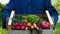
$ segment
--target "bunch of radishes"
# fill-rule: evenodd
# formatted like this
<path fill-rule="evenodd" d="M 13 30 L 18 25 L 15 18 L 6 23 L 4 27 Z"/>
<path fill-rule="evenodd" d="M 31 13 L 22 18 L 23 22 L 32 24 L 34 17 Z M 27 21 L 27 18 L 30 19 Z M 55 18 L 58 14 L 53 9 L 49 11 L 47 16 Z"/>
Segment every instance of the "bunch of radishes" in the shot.
<path fill-rule="evenodd" d="M 15 21 L 12 26 L 11 29 L 14 30 L 35 30 L 33 29 L 38 30 L 39 30 L 38 24 L 37 24 L 39 20 L 40 18 L 40 20 L 39 24 L 41 28 L 42 26 L 42 29 L 49 29 L 50 27 L 50 23 L 46 21 L 42 20 L 41 19 L 41 18 L 38 17 L 40 16 L 32 15 L 22 15 L 14 17 L 14 21 Z"/>
<path fill-rule="evenodd" d="M 14 30 L 25 30 L 26 26 L 25 26 L 23 22 L 23 24 L 21 23 L 15 22 L 14 25 L 13 24 L 11 29 Z"/>
<path fill-rule="evenodd" d="M 32 24 L 30 23 L 25 19 L 22 23 L 16 22 L 12 25 L 11 29 L 14 30 L 24 30 L 35 29 L 39 30 L 39 29 L 36 23 Z"/>

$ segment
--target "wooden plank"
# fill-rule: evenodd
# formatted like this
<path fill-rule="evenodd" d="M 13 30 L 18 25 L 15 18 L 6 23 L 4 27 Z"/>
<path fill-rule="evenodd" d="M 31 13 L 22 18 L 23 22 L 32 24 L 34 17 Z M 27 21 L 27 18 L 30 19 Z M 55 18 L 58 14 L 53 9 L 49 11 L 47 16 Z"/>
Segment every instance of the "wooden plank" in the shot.
<path fill-rule="evenodd" d="M 41 33 L 39 30 L 39 34 L 42 34 L 40 33 L 45 34 L 53 34 L 53 29 L 43 29 Z M 32 34 L 38 34 L 38 31 L 36 30 L 32 30 Z"/>
<path fill-rule="evenodd" d="M 8 30 L 8 34 L 30 34 L 30 31 L 28 30 Z"/>

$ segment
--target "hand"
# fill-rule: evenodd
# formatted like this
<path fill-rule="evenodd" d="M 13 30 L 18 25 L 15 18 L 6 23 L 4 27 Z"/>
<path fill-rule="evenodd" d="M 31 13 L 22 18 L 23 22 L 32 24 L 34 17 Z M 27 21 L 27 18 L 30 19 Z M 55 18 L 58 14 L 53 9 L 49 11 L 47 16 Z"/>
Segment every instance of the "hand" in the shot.
<path fill-rule="evenodd" d="M 9 20 L 9 16 L 6 20 L 7 24 Z M 15 16 L 15 15 L 16 14 L 12 15 Z"/>
<path fill-rule="evenodd" d="M 54 18 L 52 16 L 51 18 L 54 24 Z"/>
<path fill-rule="evenodd" d="M 6 20 L 6 22 L 7 24 L 9 20 L 9 16 Z"/>

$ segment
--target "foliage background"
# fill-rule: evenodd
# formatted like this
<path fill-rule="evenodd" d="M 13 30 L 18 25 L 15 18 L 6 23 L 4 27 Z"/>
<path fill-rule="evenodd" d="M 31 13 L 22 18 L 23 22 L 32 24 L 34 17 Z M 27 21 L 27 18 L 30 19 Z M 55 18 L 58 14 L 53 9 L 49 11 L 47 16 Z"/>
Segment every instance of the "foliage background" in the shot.
<path fill-rule="evenodd" d="M 51 4 L 54 6 L 57 11 L 59 15 L 58 18 L 59 18 L 57 23 L 56 28 L 54 31 L 54 34 L 60 34 L 60 30 L 59 32 L 60 28 L 60 0 L 51 0 Z M 8 31 L 6 29 L 2 29 L 2 26 L 1 28 L 2 24 L 2 9 L 3 9 L 5 5 L 0 3 L 0 34 L 8 34 Z"/>

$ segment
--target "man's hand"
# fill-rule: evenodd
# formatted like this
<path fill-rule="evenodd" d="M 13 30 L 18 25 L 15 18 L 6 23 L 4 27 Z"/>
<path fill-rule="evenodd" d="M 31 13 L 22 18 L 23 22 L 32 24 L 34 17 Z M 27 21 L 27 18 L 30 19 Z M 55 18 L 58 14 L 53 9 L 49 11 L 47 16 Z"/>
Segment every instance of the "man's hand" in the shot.
<path fill-rule="evenodd" d="M 6 20 L 7 24 L 9 20 L 9 16 Z M 14 15 L 12 16 L 15 16 L 15 12 Z"/>
<path fill-rule="evenodd" d="M 6 20 L 6 29 L 8 27 L 8 23 L 10 18 L 8 17 Z M 15 15 L 16 14 L 12 15 L 15 16 Z"/>
<path fill-rule="evenodd" d="M 51 18 L 54 24 L 54 18 L 52 16 Z"/>

